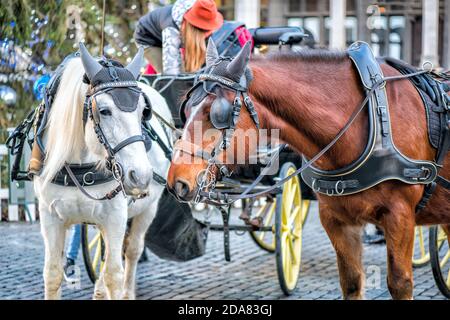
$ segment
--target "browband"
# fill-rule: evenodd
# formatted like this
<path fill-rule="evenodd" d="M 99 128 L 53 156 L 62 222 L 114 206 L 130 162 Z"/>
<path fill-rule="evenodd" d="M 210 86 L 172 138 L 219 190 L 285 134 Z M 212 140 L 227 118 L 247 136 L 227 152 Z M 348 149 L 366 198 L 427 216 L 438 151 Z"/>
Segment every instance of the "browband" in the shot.
<path fill-rule="evenodd" d="M 242 86 L 236 82 L 225 77 L 215 75 L 207 74 L 203 74 L 198 77 L 199 81 L 199 82 L 206 81 L 210 81 L 217 82 L 221 84 L 234 90 L 243 92 L 247 91 L 247 88 Z"/>
<path fill-rule="evenodd" d="M 100 84 L 95 86 L 92 90 L 93 93 L 96 93 L 103 90 L 107 88 L 119 88 L 124 87 L 128 88 L 133 87 L 138 87 L 138 85 L 137 81 L 117 81 L 113 82 L 108 82 Z"/>

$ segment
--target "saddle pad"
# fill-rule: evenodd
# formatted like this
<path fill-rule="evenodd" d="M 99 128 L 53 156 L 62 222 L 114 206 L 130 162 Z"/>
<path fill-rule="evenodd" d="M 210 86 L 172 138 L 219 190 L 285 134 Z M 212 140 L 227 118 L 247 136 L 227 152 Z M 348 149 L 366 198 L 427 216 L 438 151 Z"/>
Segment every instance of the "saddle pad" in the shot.
<path fill-rule="evenodd" d="M 408 79 L 414 86 L 420 95 L 422 99 L 426 113 L 427 123 L 429 142 L 435 149 L 439 148 L 444 130 L 441 126 L 440 112 L 442 108 L 439 103 L 435 93 L 432 88 L 435 84 L 436 80 L 426 74 L 424 75 L 419 75 Z M 380 60 L 394 68 L 404 75 L 418 71 L 418 69 L 402 61 L 392 58 L 387 57 L 380 59 Z"/>
<path fill-rule="evenodd" d="M 431 99 L 429 95 L 422 90 L 416 87 L 421 97 L 424 104 L 426 115 L 427 121 L 428 135 L 430 144 L 437 150 L 439 146 L 441 141 L 441 131 L 442 133 L 440 117 L 439 113 L 434 111 L 438 108 L 437 104 Z"/>

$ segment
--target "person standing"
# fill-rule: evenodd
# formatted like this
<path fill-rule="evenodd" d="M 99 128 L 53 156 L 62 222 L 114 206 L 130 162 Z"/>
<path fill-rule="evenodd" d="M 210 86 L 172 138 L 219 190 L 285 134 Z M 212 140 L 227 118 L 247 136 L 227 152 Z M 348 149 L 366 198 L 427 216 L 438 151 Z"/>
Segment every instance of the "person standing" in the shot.
<path fill-rule="evenodd" d="M 205 61 L 206 51 L 206 40 L 212 33 L 222 27 L 224 21 L 213 0 L 178 0 L 174 4 L 160 8 L 154 10 L 139 19 L 134 35 L 137 46 L 144 46 L 144 53 L 147 60 L 153 67 L 157 73 L 161 73 L 169 75 L 175 75 L 184 72 L 188 73 L 197 71 L 201 68 Z"/>
<path fill-rule="evenodd" d="M 79 279 L 76 278 L 75 265 L 78 255 L 80 247 L 81 241 L 81 224 L 71 226 L 70 233 L 66 254 L 66 263 L 64 267 L 64 278 L 67 282 L 72 283 L 77 282 Z"/>

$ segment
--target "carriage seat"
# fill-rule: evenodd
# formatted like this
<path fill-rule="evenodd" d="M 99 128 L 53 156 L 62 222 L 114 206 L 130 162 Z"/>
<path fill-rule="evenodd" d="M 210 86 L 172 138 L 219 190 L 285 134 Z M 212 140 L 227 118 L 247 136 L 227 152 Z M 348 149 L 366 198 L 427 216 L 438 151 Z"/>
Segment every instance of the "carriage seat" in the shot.
<path fill-rule="evenodd" d="M 301 27 L 262 27 L 256 28 L 249 29 L 254 41 L 254 45 L 274 45 L 283 44 L 288 45 L 299 44 L 304 38 L 308 36 Z"/>

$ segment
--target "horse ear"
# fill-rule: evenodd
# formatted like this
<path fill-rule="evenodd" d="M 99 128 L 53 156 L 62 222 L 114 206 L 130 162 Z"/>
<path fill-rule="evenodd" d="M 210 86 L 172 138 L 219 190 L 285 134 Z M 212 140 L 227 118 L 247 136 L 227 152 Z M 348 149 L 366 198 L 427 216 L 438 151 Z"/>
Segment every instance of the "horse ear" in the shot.
<path fill-rule="evenodd" d="M 230 63 L 227 67 L 227 72 L 232 75 L 242 76 L 246 68 L 250 58 L 251 52 L 251 41 L 248 41 L 241 50 L 236 56 Z"/>
<path fill-rule="evenodd" d="M 213 40 L 210 38 L 209 38 L 206 55 L 206 66 L 210 66 L 212 64 L 219 58 L 219 54 L 215 44 Z"/>
<path fill-rule="evenodd" d="M 131 72 L 136 79 L 139 77 L 141 69 L 143 64 L 144 50 L 142 46 L 139 48 L 137 53 L 131 62 L 127 65 L 126 69 Z"/>
<path fill-rule="evenodd" d="M 103 68 L 100 63 L 97 62 L 90 54 L 83 43 L 81 42 L 80 41 L 79 45 L 82 63 L 86 74 L 89 80 L 90 80 Z"/>

